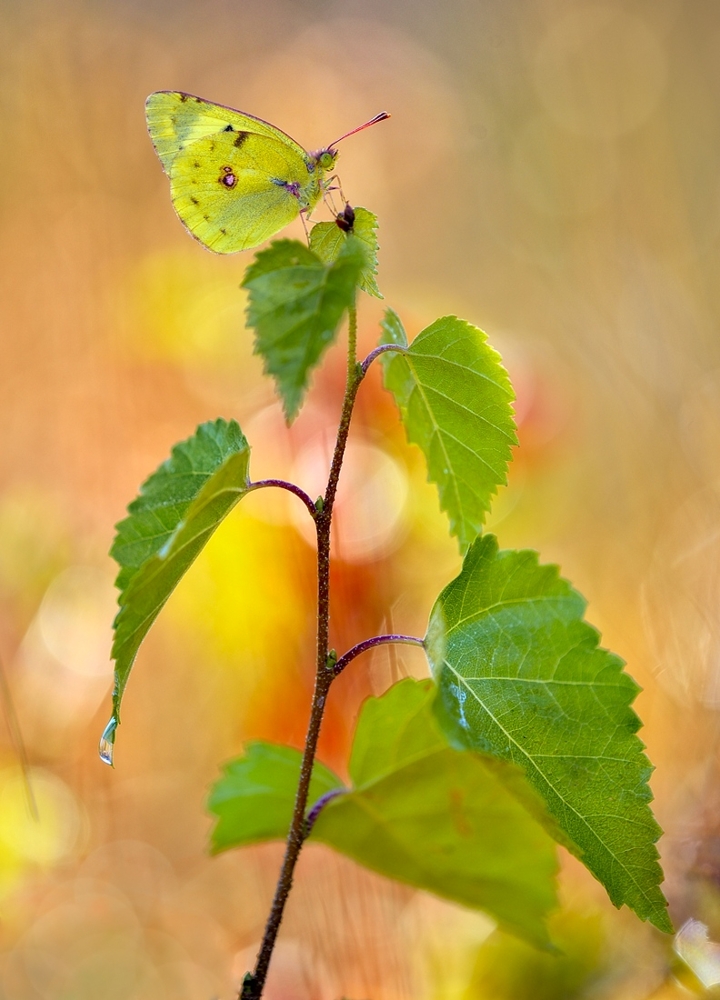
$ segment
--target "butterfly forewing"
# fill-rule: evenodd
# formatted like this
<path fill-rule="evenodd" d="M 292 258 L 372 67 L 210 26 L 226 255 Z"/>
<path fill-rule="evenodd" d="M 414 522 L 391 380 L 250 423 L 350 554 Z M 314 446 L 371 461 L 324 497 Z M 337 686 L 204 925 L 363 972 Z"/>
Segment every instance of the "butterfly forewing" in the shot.
<path fill-rule="evenodd" d="M 195 96 L 177 92 L 162 92 L 151 93 L 146 102 L 146 117 L 149 132 L 157 153 L 167 173 L 178 153 L 194 142 L 223 131 L 229 126 L 238 131 L 242 131 L 276 140 L 294 151 L 300 158 L 307 158 L 307 154 L 298 143 L 275 126 L 254 117 L 220 105 L 213 104 Z"/>

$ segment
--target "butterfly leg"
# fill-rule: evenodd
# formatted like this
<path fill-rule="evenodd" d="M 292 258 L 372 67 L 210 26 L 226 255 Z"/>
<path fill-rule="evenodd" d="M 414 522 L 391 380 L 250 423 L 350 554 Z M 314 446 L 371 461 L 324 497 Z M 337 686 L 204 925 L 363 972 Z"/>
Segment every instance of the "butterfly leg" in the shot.
<path fill-rule="evenodd" d="M 308 246 L 310 246 L 310 242 L 309 231 L 307 225 L 306 217 L 307 211 L 306 209 L 301 209 L 299 215 L 303 225 Z"/>
<path fill-rule="evenodd" d="M 338 191 L 343 204 L 347 203 L 340 180 L 339 175 L 335 174 L 323 183 L 323 199 L 333 215 L 337 216 L 338 212 L 333 198 L 331 192 Z"/>

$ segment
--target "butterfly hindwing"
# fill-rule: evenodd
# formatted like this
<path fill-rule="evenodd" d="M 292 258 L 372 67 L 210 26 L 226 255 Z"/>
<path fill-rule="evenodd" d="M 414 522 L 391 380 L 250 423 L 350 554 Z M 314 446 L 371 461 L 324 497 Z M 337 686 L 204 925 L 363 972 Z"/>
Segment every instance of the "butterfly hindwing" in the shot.
<path fill-rule="evenodd" d="M 313 195 L 312 180 L 305 162 L 293 148 L 272 138 L 235 130 L 223 131 L 191 143 L 175 156 L 170 171 L 171 191 L 175 209 L 188 230 L 204 245 L 217 253 L 230 253 L 257 246 L 297 217 L 302 206 L 300 196 Z"/>

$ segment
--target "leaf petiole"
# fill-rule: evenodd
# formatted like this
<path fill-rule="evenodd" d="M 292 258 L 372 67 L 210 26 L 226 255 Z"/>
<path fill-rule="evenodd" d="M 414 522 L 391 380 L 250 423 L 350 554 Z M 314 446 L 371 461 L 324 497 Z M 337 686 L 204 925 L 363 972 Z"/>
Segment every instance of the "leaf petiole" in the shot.
<path fill-rule="evenodd" d="M 392 643 L 397 644 L 405 644 L 419 646 L 424 648 L 424 640 L 416 637 L 402 634 L 387 634 L 374 637 L 363 641 L 357 644 L 340 657 L 334 665 L 334 676 L 339 675 L 352 660 L 367 650 L 376 647 L 380 645 Z"/>
<path fill-rule="evenodd" d="M 367 373 L 367 371 L 374 360 L 381 355 L 388 352 L 407 353 L 407 348 L 397 344 L 389 344 L 381 344 L 372 351 L 370 353 L 361 364 L 363 376 Z"/>
<path fill-rule="evenodd" d="M 317 516 L 318 510 L 317 506 L 305 492 L 298 485 L 279 479 L 267 479 L 254 482 L 249 485 L 247 493 L 262 488 L 273 487 L 280 488 L 292 493 L 301 500 L 314 520 Z"/>

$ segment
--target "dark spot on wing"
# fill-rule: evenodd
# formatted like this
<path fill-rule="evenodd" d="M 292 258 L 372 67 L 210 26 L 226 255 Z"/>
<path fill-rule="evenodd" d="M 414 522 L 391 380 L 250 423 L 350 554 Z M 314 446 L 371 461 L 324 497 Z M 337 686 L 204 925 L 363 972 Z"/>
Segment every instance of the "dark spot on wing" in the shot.
<path fill-rule="evenodd" d="M 189 95 L 185 93 L 180 93 L 180 98 L 181 102 L 185 102 L 189 99 Z"/>
<path fill-rule="evenodd" d="M 234 141 L 234 145 L 238 148 L 242 146 L 244 142 L 249 138 L 249 132 L 239 131 Z"/>
<path fill-rule="evenodd" d="M 199 203 L 198 199 L 197 199 L 193 196 L 191 196 L 190 200 L 194 205 L 198 205 Z"/>
<path fill-rule="evenodd" d="M 223 166 L 221 174 L 218 179 L 221 184 L 228 188 L 232 188 L 237 184 L 237 179 L 230 166 Z"/>
<path fill-rule="evenodd" d="M 210 219 L 209 215 L 205 215 L 204 214 L 203 219 L 208 222 L 210 221 Z"/>
<path fill-rule="evenodd" d="M 215 142 L 212 142 L 210 145 L 210 150 L 213 151 L 215 150 L 216 146 Z"/>
<path fill-rule="evenodd" d="M 200 163 L 196 161 L 193 163 L 193 167 L 198 168 L 200 167 Z"/>
<path fill-rule="evenodd" d="M 227 231 L 225 228 L 221 228 L 220 231 L 220 232 L 222 235 L 226 235 Z"/>
<path fill-rule="evenodd" d="M 228 124 L 224 129 L 223 131 L 226 132 L 233 132 L 234 130 L 232 125 Z"/>

